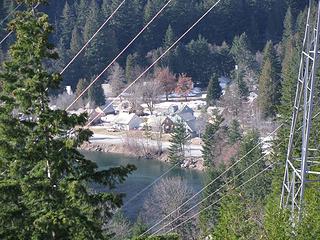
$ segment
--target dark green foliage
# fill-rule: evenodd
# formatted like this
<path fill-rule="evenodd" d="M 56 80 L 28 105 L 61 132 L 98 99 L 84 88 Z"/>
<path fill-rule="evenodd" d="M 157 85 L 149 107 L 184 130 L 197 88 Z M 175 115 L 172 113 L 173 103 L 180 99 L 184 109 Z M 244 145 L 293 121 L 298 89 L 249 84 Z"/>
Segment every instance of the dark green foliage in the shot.
<path fill-rule="evenodd" d="M 170 162 L 175 163 L 181 162 L 184 160 L 185 154 L 185 148 L 189 141 L 190 136 L 189 135 L 186 129 L 185 125 L 182 121 L 178 121 L 175 125 L 173 133 L 171 135 L 169 151 L 169 158 Z"/>
<path fill-rule="evenodd" d="M 253 64 L 254 60 L 252 52 L 250 50 L 248 41 L 249 41 L 247 36 L 245 32 L 239 36 L 235 36 L 232 43 L 232 48 L 231 46 L 230 52 L 232 55 L 236 64 L 238 65 L 239 69 L 243 69 L 245 70 L 253 67 Z"/>
<path fill-rule="evenodd" d="M 69 6 L 71 5 L 66 0 L 65 4 L 60 22 L 60 29 L 59 27 L 61 34 L 61 43 L 64 48 L 69 49 L 70 45 L 71 37 L 71 33 L 74 28 L 76 19 L 75 13 L 73 5 Z"/>
<path fill-rule="evenodd" d="M 148 230 L 148 226 L 143 222 L 140 216 L 139 216 L 135 222 L 131 229 L 133 238 L 137 238 L 146 231 Z"/>
<path fill-rule="evenodd" d="M 215 120 L 213 124 L 209 122 L 207 123 L 205 131 L 202 137 L 203 144 L 203 148 L 202 153 L 204 161 L 204 165 L 207 167 L 216 166 L 218 165 L 214 162 L 215 157 L 216 143 L 217 143 L 216 134 L 217 132 L 220 128 L 221 123 L 223 122 L 223 118 L 221 116 L 217 115 Z"/>
<path fill-rule="evenodd" d="M 217 225 L 214 229 L 212 236 L 214 240 L 227 239 L 233 240 L 238 239 L 256 239 L 258 230 L 257 227 L 257 223 L 255 223 L 253 218 L 248 214 L 249 202 L 239 191 L 233 190 L 229 190 L 226 196 L 222 201 L 219 216 L 219 220 Z"/>
<path fill-rule="evenodd" d="M 215 101 L 219 99 L 222 94 L 222 89 L 220 85 L 218 76 L 214 74 L 210 79 L 209 84 L 207 90 L 207 94 L 206 99 L 208 107 L 209 106 L 215 103 Z"/>
<path fill-rule="evenodd" d="M 105 104 L 106 103 L 105 98 L 104 92 L 102 88 L 102 81 L 99 80 L 88 89 L 87 94 L 89 102 L 93 103 L 93 105 L 97 106 L 101 106 Z"/>
<path fill-rule="evenodd" d="M 264 222 L 264 230 L 265 238 L 268 239 L 280 239 L 287 240 L 292 239 L 292 231 L 291 224 L 289 220 L 289 212 L 285 210 L 281 209 L 279 209 L 280 197 L 280 191 L 273 191 L 268 198 L 267 201 L 265 209 Z"/>
<path fill-rule="evenodd" d="M 175 35 L 171 26 L 172 25 L 169 25 L 167 30 L 166 31 L 164 41 L 164 45 L 162 46 L 166 49 L 170 47 L 175 41 Z"/>
<path fill-rule="evenodd" d="M 232 43 L 233 39 L 245 32 L 252 51 L 261 50 L 266 41 L 270 39 L 277 43 L 281 40 L 282 28 L 281 22 L 283 21 L 287 7 L 290 6 L 295 17 L 307 4 L 284 0 L 274 1 L 267 0 L 255 1 L 247 0 L 234 2 L 228 0 L 218 4 L 214 10 L 215 14 L 210 14 L 191 32 L 181 41 L 181 45 L 187 49 L 188 55 L 178 55 L 174 58 L 174 48 L 161 62 L 161 66 L 168 66 L 175 74 L 186 73 L 194 79 L 202 87 L 207 87 L 210 77 L 214 73 L 221 75 L 228 76 L 233 68 L 234 63 L 228 55 L 229 51 L 225 52 L 216 48 L 216 44 Z M 124 4 L 89 46 L 85 52 L 86 58 L 80 57 L 65 74 L 63 85 L 71 85 L 74 89 L 80 77 L 90 79 L 93 74 L 98 74 L 115 55 L 120 48 L 121 50 L 157 12 L 166 3 L 160 0 L 133 0 Z M 59 63 L 51 63 L 52 67 L 59 70 L 68 62 L 74 54 L 74 42 L 84 43 L 110 15 L 123 0 L 96 0 L 92 1 L 80 0 L 61 0 L 50 2 L 51 6 L 43 8 L 48 13 L 58 32 L 53 38 L 54 42 L 58 47 L 58 51 L 61 59 Z M 148 28 L 145 32 L 118 61 L 124 69 L 127 56 L 136 52 L 141 56 L 140 64 L 146 64 L 148 53 L 162 47 L 166 48 L 175 39 L 179 36 L 205 11 L 216 2 L 212 0 L 191 0 L 184 2 L 174 1 Z M 205 50 L 207 46 L 194 46 L 189 50 L 189 44 L 193 38 L 196 43 L 200 33 L 210 45 L 210 51 L 193 51 L 194 47 Z M 6 14 L 15 7 L 14 1 L 4 0 L 0 4 L 0 17 Z M 78 29 L 77 40 L 71 36 L 75 36 L 74 29 Z M 199 58 L 199 64 L 194 60 Z M 0 31 L 1 36 L 6 32 Z"/>
<path fill-rule="evenodd" d="M 251 131 L 245 135 L 241 143 L 238 156 L 239 155 L 237 159 L 242 159 L 236 166 L 233 171 L 236 176 L 247 168 L 252 165 L 253 166 L 235 180 L 235 184 L 238 185 L 242 184 L 261 171 L 266 168 L 267 164 L 267 160 L 265 156 L 263 156 L 262 151 L 261 145 L 257 146 L 260 141 L 260 137 L 257 131 Z M 254 201 L 263 201 L 267 195 L 270 191 L 271 185 L 271 180 L 269 174 L 265 174 L 251 181 L 241 188 L 241 190 L 246 198 L 251 199 Z"/>
<path fill-rule="evenodd" d="M 192 40 L 186 47 L 187 55 L 189 64 L 185 67 L 187 68 L 186 74 L 187 72 L 193 79 L 193 80 L 196 84 L 197 85 L 201 87 L 205 87 L 209 81 L 210 78 L 212 74 L 211 64 L 211 58 L 209 46 L 207 40 L 200 36 L 199 36 L 197 40 Z"/>
<path fill-rule="evenodd" d="M 241 140 L 242 137 L 241 130 L 239 122 L 235 119 L 231 122 L 231 123 L 228 129 L 228 133 L 229 143 L 232 144 L 236 143 L 237 141 Z"/>
<path fill-rule="evenodd" d="M 206 199 L 201 205 L 200 210 L 207 208 L 206 210 L 201 212 L 199 219 L 199 226 L 201 230 L 201 235 L 204 237 L 209 235 L 213 228 L 218 222 L 218 218 L 220 205 L 219 203 L 213 205 L 213 206 L 209 207 L 211 204 L 219 200 L 225 193 L 225 188 L 218 191 L 225 182 L 225 177 L 219 177 L 224 172 L 226 168 L 224 164 L 217 164 L 208 168 L 205 173 L 205 178 L 204 185 L 208 187 L 204 191 L 201 198 Z M 211 193 L 215 193 L 213 195 L 209 197 Z"/>
<path fill-rule="evenodd" d="M 312 187 L 314 188 L 308 188 L 308 189 L 305 195 L 305 199 L 306 203 L 301 222 L 297 230 L 298 235 L 297 239 L 300 240 L 309 240 L 316 239 L 319 237 L 320 231 L 320 225 L 319 218 L 320 218 L 319 214 L 320 208 L 319 204 L 320 198 L 319 187 L 319 183 L 316 185 Z"/>
<path fill-rule="evenodd" d="M 279 72 L 280 74 L 280 65 L 274 49 L 273 43 L 270 41 L 268 41 L 265 47 L 264 51 L 264 55 L 262 68 L 261 73 L 259 80 L 259 92 L 258 101 L 261 113 L 264 118 L 275 117 L 277 110 L 277 106 L 279 105 L 281 96 L 281 86 Z"/>
<path fill-rule="evenodd" d="M 137 75 L 138 56 L 137 54 L 129 54 L 126 60 L 125 72 L 126 82 L 129 83 L 130 83 L 136 79 Z"/>
<path fill-rule="evenodd" d="M 10 29 L 16 33 L 16 40 L 10 49 L 10 60 L 5 62 L 0 73 L 0 84 L 2 88 L 0 92 L 0 196 L 1 200 L 0 229 L 0 239 L 108 239 L 102 227 L 112 215 L 111 209 L 121 207 L 123 195 L 112 192 L 95 193 L 88 187 L 93 182 L 103 185 L 108 189 L 114 188 L 125 180 L 126 176 L 136 168 L 131 165 L 99 171 L 96 164 L 84 158 L 76 149 L 93 134 L 87 129 L 78 128 L 86 123 L 86 115 L 69 115 L 63 110 L 51 110 L 48 105 L 49 101 L 48 89 L 56 89 L 61 81 L 61 77 L 55 73 L 51 73 L 45 69 L 43 62 L 56 59 L 57 55 L 54 51 L 53 45 L 48 41 L 52 28 L 48 22 L 48 16 L 37 11 L 31 12 L 29 4 L 28 11 L 22 12 L 10 23 Z"/>

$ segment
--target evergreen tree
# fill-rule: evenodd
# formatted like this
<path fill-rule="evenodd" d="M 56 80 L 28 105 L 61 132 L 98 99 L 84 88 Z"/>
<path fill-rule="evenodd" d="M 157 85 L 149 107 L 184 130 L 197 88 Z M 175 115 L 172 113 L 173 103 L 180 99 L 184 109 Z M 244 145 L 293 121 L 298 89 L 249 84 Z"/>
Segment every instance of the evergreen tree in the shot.
<path fill-rule="evenodd" d="M 82 79 L 79 80 L 77 85 L 76 88 L 75 95 L 78 96 L 81 94 L 88 85 L 87 80 L 82 78 Z M 81 98 L 84 100 L 85 99 L 88 97 L 88 92 L 87 92 L 83 94 Z"/>
<path fill-rule="evenodd" d="M 63 110 L 50 110 L 49 105 L 49 98 L 47 89 L 57 89 L 61 80 L 58 74 L 47 71 L 43 62 L 57 58 L 52 44 L 48 41 L 52 28 L 48 22 L 48 16 L 31 8 L 32 1 L 24 1 L 27 5 L 27 10 L 19 14 L 10 24 L 10 30 L 16 33 L 16 40 L 10 49 L 10 59 L 4 64 L 0 74 L 0 83 L 3 87 L 0 91 L 0 193 L 1 207 L 0 220 L 0 238 L 5 239 L 108 239 L 102 227 L 112 214 L 112 209 L 120 206 L 122 202 L 122 195 L 112 192 L 95 193 L 89 187 L 93 182 L 111 188 L 124 181 L 127 175 L 136 168 L 131 165 L 99 171 L 97 165 L 93 162 L 84 158 L 77 149 L 84 141 L 88 140 L 92 133 L 88 130 L 78 128 L 86 123 L 86 116 L 69 115 Z M 27 117 L 22 120 L 21 115 Z"/>
<path fill-rule="evenodd" d="M 242 159 L 236 166 L 233 171 L 235 176 L 247 168 L 251 165 L 254 164 L 246 173 L 240 176 L 236 180 L 236 184 L 239 185 L 245 182 L 261 171 L 267 167 L 267 161 L 266 157 L 263 157 L 261 145 L 257 146 L 260 141 L 259 133 L 255 131 L 251 131 L 245 135 L 241 143 L 238 155 L 239 155 L 238 159 Z M 271 180 L 269 175 L 265 174 L 264 175 L 251 181 L 244 186 L 243 186 L 241 190 L 246 198 L 251 199 L 257 203 L 259 201 L 263 201 L 270 192 L 271 184 Z M 259 161 L 256 163 L 254 162 Z"/>
<path fill-rule="evenodd" d="M 220 127 L 220 126 L 223 121 L 223 119 L 220 115 L 216 115 L 214 123 L 210 123 L 210 122 L 207 123 L 205 131 L 202 137 L 203 144 L 202 148 L 202 156 L 204 161 L 204 165 L 207 167 L 211 167 L 217 165 L 214 161 L 215 157 L 215 147 L 216 141 L 215 136 Z"/>
<path fill-rule="evenodd" d="M 316 185 L 318 186 L 310 186 L 307 190 L 305 194 L 305 207 L 302 213 L 302 219 L 298 227 L 297 226 L 297 231 L 298 235 L 296 239 L 301 240 L 309 240 L 316 239 L 319 237 L 320 231 L 320 225 L 319 218 L 320 218 L 319 214 L 320 208 L 319 204 L 320 198 L 319 188 L 319 184 Z"/>
<path fill-rule="evenodd" d="M 62 14 L 61 20 L 60 20 L 61 42 L 62 46 L 66 49 L 69 49 L 70 46 L 71 34 L 75 26 L 76 18 L 75 12 L 72 4 L 71 7 L 68 2 L 69 1 L 66 1 Z"/>
<path fill-rule="evenodd" d="M 76 22 L 78 27 L 83 31 L 84 27 L 86 23 L 86 21 L 89 15 L 90 8 L 88 6 L 88 1 L 84 0 L 77 0 L 79 1 L 75 1 L 75 7 L 77 16 L 77 20 Z"/>
<path fill-rule="evenodd" d="M 73 56 L 75 56 L 81 48 L 82 48 L 83 44 L 81 33 L 78 27 L 76 26 L 75 26 L 72 31 L 71 37 L 70 48 L 72 57 Z"/>
<path fill-rule="evenodd" d="M 291 8 L 289 7 L 286 14 L 283 25 L 284 28 L 283 32 L 282 43 L 281 41 L 282 49 L 282 56 L 285 56 L 286 54 L 286 47 L 288 43 L 288 41 L 292 41 L 293 33 L 294 35 L 293 26 L 293 20 L 292 15 Z"/>
<path fill-rule="evenodd" d="M 219 99 L 222 94 L 222 89 L 220 85 L 218 76 L 214 74 L 211 78 L 209 82 L 209 84 L 207 90 L 207 94 L 206 99 L 208 107 L 209 106 L 215 103 L 215 101 Z"/>
<path fill-rule="evenodd" d="M 228 133 L 229 143 L 232 144 L 236 143 L 238 141 L 242 138 L 240 127 L 240 126 L 239 122 L 235 119 L 231 122 L 229 129 L 228 127 Z"/>
<path fill-rule="evenodd" d="M 98 81 L 90 87 L 87 94 L 88 94 L 88 98 L 90 103 L 92 103 L 96 106 L 102 106 L 106 103 L 105 98 L 104 92 L 102 88 L 102 82 L 100 81 Z"/>
<path fill-rule="evenodd" d="M 137 238 L 146 231 L 148 230 L 148 226 L 144 223 L 141 217 L 139 216 L 135 222 L 131 229 L 132 233 L 132 239 Z"/>
<path fill-rule="evenodd" d="M 282 87 L 281 98 L 280 103 L 278 107 L 278 112 L 279 114 L 277 119 L 280 123 L 285 125 L 277 132 L 277 136 L 275 145 L 278 146 L 275 152 L 279 161 L 285 161 L 285 159 L 287 148 L 286 144 L 278 144 L 281 142 L 289 135 L 290 131 L 290 121 L 288 121 L 292 115 L 292 107 L 294 103 L 297 79 L 300 60 L 300 56 L 297 49 L 294 37 L 292 36 L 288 37 L 285 44 L 282 44 L 283 48 L 284 55 L 282 64 L 281 83 Z"/>
<path fill-rule="evenodd" d="M 257 224 L 253 220 L 247 211 L 248 204 L 248 200 L 242 194 L 235 190 L 229 190 L 226 197 L 222 201 L 220 210 L 218 223 L 214 230 L 212 235 L 212 239 L 216 240 L 225 239 L 235 240 L 236 239 L 256 239 L 258 230 Z"/>
<path fill-rule="evenodd" d="M 275 116 L 277 111 L 277 107 L 279 104 L 281 96 L 281 87 L 279 73 L 279 69 L 280 67 L 278 61 L 272 42 L 268 41 L 265 47 L 264 51 L 264 55 L 262 69 L 261 74 L 259 80 L 259 92 L 258 101 L 261 113 L 264 118 L 273 117 Z"/>
<path fill-rule="evenodd" d="M 173 132 L 171 135 L 170 141 L 169 154 L 169 158 L 170 162 L 174 163 L 178 163 L 178 162 L 182 163 L 184 161 L 185 153 L 185 148 L 189 141 L 190 136 L 187 132 L 185 125 L 182 121 L 178 121 L 175 125 Z"/>
<path fill-rule="evenodd" d="M 168 48 L 174 43 L 175 39 L 175 35 L 173 30 L 170 24 L 167 29 L 165 35 L 164 42 L 163 46 L 165 50 L 166 49 Z"/>
<path fill-rule="evenodd" d="M 249 41 L 247 36 L 246 33 L 243 33 L 239 36 L 235 36 L 232 43 L 232 48 L 231 46 L 230 52 L 233 56 L 234 60 L 241 70 L 243 69 L 245 70 L 253 67 L 253 61 L 254 63 L 253 55 L 250 49 L 249 45 Z"/>
<path fill-rule="evenodd" d="M 293 229 L 291 228 L 292 224 L 289 220 L 289 215 L 287 211 L 279 208 L 281 190 L 280 192 L 279 188 L 280 184 L 277 182 L 277 187 L 273 185 L 278 191 L 273 190 L 273 191 L 268 197 L 265 209 L 263 226 L 264 228 L 264 239 L 279 239 L 288 240 L 292 239 L 292 235 Z"/>
<path fill-rule="evenodd" d="M 136 76 L 135 70 L 137 65 L 138 57 L 138 55 L 136 54 L 129 54 L 127 57 L 126 61 L 125 74 L 127 83 L 130 83 L 135 80 Z"/>
<path fill-rule="evenodd" d="M 187 55 L 188 59 L 186 69 L 186 73 L 191 76 L 194 82 L 200 87 L 207 87 L 210 78 L 214 72 L 214 65 L 212 61 L 212 56 L 209 44 L 207 40 L 200 35 L 199 35 L 197 40 L 192 40 L 186 45 Z"/>
<path fill-rule="evenodd" d="M 64 72 L 66 80 L 64 82 L 65 85 L 69 85 L 74 88 L 76 85 L 79 78 L 83 77 L 85 71 L 81 68 L 85 63 L 83 60 L 83 54 L 81 54 L 77 59 L 77 60 L 72 63 L 68 69 L 69 70 Z M 69 62 L 78 52 L 82 47 L 83 45 L 83 41 L 82 36 L 80 30 L 76 25 L 72 31 L 70 46 L 70 50 L 65 53 L 67 53 L 66 60 Z"/>
<path fill-rule="evenodd" d="M 225 189 L 222 189 L 218 192 L 209 197 L 209 195 L 217 191 L 225 182 L 225 178 L 219 176 L 224 172 L 226 168 L 224 164 L 216 164 L 206 169 L 205 176 L 204 185 L 209 187 L 204 190 L 202 198 L 206 200 L 201 204 L 200 211 L 203 209 L 207 209 L 201 212 L 199 218 L 199 226 L 201 230 L 201 236 L 203 239 L 209 235 L 218 222 L 219 211 L 220 205 L 219 203 L 213 205 L 213 206 L 209 207 L 211 204 L 219 200 L 224 194 Z"/>
<path fill-rule="evenodd" d="M 166 50 L 175 42 L 176 38 L 175 34 L 171 26 L 172 25 L 169 25 L 166 31 L 163 44 L 163 49 Z M 166 67 L 167 66 L 172 67 L 172 66 L 174 59 L 174 53 L 171 51 L 169 51 L 166 55 L 162 61 Z"/>

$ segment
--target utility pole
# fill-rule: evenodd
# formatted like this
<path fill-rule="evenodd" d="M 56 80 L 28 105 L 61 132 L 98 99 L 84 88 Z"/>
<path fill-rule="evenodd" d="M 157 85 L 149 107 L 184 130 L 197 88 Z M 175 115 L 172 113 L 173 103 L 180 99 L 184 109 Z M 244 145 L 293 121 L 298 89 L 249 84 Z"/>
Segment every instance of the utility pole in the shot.
<path fill-rule="evenodd" d="M 319 159 L 319 149 L 312 145 L 310 134 L 320 130 L 312 128 L 312 124 L 315 118 L 314 111 L 315 92 L 317 77 L 317 71 L 319 63 L 319 36 L 320 6 L 320 0 L 318 0 L 318 5 L 316 15 L 312 11 L 312 5 L 314 1 L 309 0 L 309 6 L 302 51 L 295 100 L 293 110 L 290 134 L 287 152 L 285 170 L 282 189 L 281 200 L 281 207 L 290 209 L 291 213 L 291 220 L 294 226 L 301 218 L 305 204 L 304 197 L 306 187 L 320 181 L 320 172 L 319 170 L 320 162 L 315 160 Z"/>

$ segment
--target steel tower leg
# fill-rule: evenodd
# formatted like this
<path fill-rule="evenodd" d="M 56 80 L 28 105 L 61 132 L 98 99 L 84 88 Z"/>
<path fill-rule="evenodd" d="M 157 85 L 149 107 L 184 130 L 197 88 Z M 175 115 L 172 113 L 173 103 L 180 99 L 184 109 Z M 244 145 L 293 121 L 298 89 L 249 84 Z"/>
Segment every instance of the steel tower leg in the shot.
<path fill-rule="evenodd" d="M 293 224 L 300 220 L 304 205 L 304 195 L 307 182 L 315 182 L 319 180 L 320 172 L 313 169 L 313 161 L 309 160 L 310 150 L 317 150 L 315 149 L 309 149 L 310 135 L 312 127 L 314 100 L 314 96 L 316 76 L 319 62 L 319 41 L 320 11 L 320 0 L 319 1 L 316 16 L 316 21 L 312 21 L 313 15 L 311 12 L 312 6 L 312 1 L 310 0 L 308 12 L 300 64 L 295 100 L 293 108 L 292 120 L 286 159 L 285 170 L 282 189 L 281 200 L 281 207 L 290 209 L 291 213 L 291 219 Z M 302 121 L 302 128 L 298 126 L 298 121 Z M 320 129 L 314 129 L 316 132 Z"/>

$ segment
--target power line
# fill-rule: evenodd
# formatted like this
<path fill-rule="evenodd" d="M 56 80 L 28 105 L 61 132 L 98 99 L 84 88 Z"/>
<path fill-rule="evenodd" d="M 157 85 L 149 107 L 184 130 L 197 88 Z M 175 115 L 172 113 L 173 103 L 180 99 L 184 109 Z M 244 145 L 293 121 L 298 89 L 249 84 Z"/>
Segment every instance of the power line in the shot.
<path fill-rule="evenodd" d="M 227 196 L 225 195 L 219 199 L 208 206 L 200 211 L 196 213 L 187 219 L 176 226 L 172 228 L 168 231 L 164 234 L 166 234 L 172 231 L 189 221 L 197 216 L 201 213 L 205 211 L 214 205 L 218 203 L 224 198 Z M 243 187 L 246 184 L 258 177 L 266 171 L 275 165 L 275 162 L 264 169 L 248 180 L 239 186 L 235 188 L 231 188 L 233 189 L 231 190 L 236 189 Z"/>
<path fill-rule="evenodd" d="M 164 173 L 157 178 L 151 183 L 136 194 L 125 203 L 122 207 L 122 208 L 126 206 L 135 199 L 141 194 L 147 190 L 161 179 L 170 172 L 181 163 L 178 162 L 169 169 Z"/>
<path fill-rule="evenodd" d="M 146 73 L 158 62 L 183 38 L 204 18 L 211 12 L 211 10 L 215 8 L 217 4 L 219 4 L 221 0 L 219 0 L 209 8 L 194 24 L 190 27 L 163 53 L 147 68 L 128 86 L 114 99 L 104 108 L 102 112 L 99 113 L 85 126 L 88 127 L 91 125 L 92 121 L 93 122 L 107 109 L 113 104 L 116 99 L 117 99 L 130 88 Z"/>
<path fill-rule="evenodd" d="M 203 192 L 206 189 L 223 176 L 234 167 L 241 161 L 257 148 L 259 146 L 266 141 L 264 140 L 262 140 L 243 156 L 238 160 L 230 166 L 222 173 L 220 175 L 210 182 L 200 190 L 178 207 L 170 213 L 167 215 L 161 220 L 156 223 L 144 232 L 141 236 L 142 236 L 147 233 L 154 228 L 160 224 L 174 213 L 180 209 L 193 199 Z M 272 132 L 265 138 L 267 138 L 271 136 L 277 132 L 284 124 L 282 124 Z"/>
<path fill-rule="evenodd" d="M 12 31 L 11 31 L 0 41 L 0 45 L 14 32 Z M 40 3 L 37 3 L 35 7 L 33 7 L 33 10 L 37 8 L 38 7 Z"/>
<path fill-rule="evenodd" d="M 15 11 L 23 4 L 21 3 L 19 4 L 15 7 L 16 8 L 12 10 L 0 23 L 1 26 Z"/>
<path fill-rule="evenodd" d="M 79 94 L 76 98 L 66 109 L 66 111 L 70 109 L 81 97 L 84 93 L 88 91 L 93 84 L 107 71 L 112 65 L 131 45 L 147 28 L 162 12 L 170 3 L 173 0 L 169 0 L 156 14 L 140 31 L 127 45 L 108 65 L 90 84 Z M 114 100 L 103 110 L 104 112 L 114 101 Z M 102 114 L 100 113 L 97 115 L 99 116 Z M 129 85 L 132 86 L 132 84 Z M 94 120 L 96 119 L 95 117 Z"/>
<path fill-rule="evenodd" d="M 219 188 L 212 193 L 210 194 L 195 205 L 193 206 L 185 212 L 180 215 L 173 220 L 162 227 L 152 234 L 150 235 L 153 236 L 171 224 L 194 209 L 202 203 L 211 197 L 215 194 L 219 192 L 226 186 L 232 182 L 237 178 L 243 174 L 259 162 L 263 159 L 269 154 L 267 153 L 266 153 L 253 163 L 250 165 L 244 170 L 230 180 L 228 181 Z"/>
<path fill-rule="evenodd" d="M 121 7 L 125 2 L 127 0 L 123 0 L 119 5 L 106 20 L 98 29 L 93 35 L 85 44 L 77 53 L 63 69 L 60 73 L 62 75 L 66 70 L 76 59 L 81 53 L 88 45 L 96 36 L 104 27 L 111 19 L 115 14 Z"/>
<path fill-rule="evenodd" d="M 231 166 L 225 171 L 221 174 L 215 179 L 194 195 L 189 199 L 186 201 L 175 210 L 173 211 L 163 219 L 158 222 L 147 230 L 141 235 L 139 236 L 143 236 L 146 233 L 148 232 L 161 223 L 170 216 L 177 211 L 191 200 L 201 193 L 202 192 L 208 187 L 221 177 L 228 171 L 232 168 L 255 149 L 256 148 L 264 142 L 265 141 L 262 141 L 253 148 L 245 155 Z M 267 138 L 271 136 L 277 132 L 284 124 L 283 122 L 277 129 L 276 129 L 265 138 Z M 319 116 L 320 114 L 320 112 L 319 112 L 313 116 L 313 119 Z M 283 141 L 276 146 L 279 146 L 285 141 Z M 298 130 L 301 130 L 302 126 L 299 127 Z M 257 161 L 261 160 L 261 158 L 257 160 Z M 256 164 L 256 161 L 255 163 L 252 164 Z M 216 192 L 219 191 L 218 189 Z M 242 174 L 241 172 L 240 174 Z"/>

